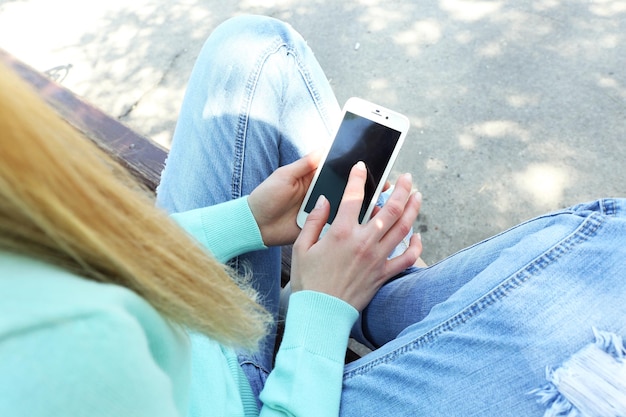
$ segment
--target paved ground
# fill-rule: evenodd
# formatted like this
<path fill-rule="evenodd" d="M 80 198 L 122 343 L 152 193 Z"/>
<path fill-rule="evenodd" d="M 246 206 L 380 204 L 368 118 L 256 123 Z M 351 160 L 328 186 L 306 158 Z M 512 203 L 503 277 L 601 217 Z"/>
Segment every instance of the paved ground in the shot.
<path fill-rule="evenodd" d="M 537 214 L 603 196 L 626 196 L 626 124 L 626 0 L 443 0 L 418 2 L 414 0 L 251 0 L 236 2 L 209 0 L 108 0 L 104 2 L 77 0 L 0 0 L 0 47 L 52 77 L 142 133 L 168 145 L 188 75 L 202 42 L 219 22 L 241 13 L 261 13 L 290 21 L 309 42 L 326 71 L 341 103 L 351 96 L 361 96 L 409 115 L 412 125 L 404 151 L 396 165 L 396 172 L 411 171 L 426 199 L 418 224 L 426 246 L 424 258 L 429 263 Z"/>

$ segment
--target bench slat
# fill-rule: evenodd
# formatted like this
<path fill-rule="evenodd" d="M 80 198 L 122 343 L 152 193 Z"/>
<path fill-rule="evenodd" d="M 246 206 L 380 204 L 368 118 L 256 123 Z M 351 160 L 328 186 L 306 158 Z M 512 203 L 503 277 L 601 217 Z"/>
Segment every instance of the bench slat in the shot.
<path fill-rule="evenodd" d="M 166 150 L 151 140 L 138 134 L 117 120 L 109 116 L 67 89 L 56 83 L 41 73 L 13 57 L 7 52 L 0 48 L 0 62 L 11 68 L 34 88 L 39 95 L 67 122 L 115 158 L 149 188 L 155 190 L 160 178 L 167 154 Z"/>

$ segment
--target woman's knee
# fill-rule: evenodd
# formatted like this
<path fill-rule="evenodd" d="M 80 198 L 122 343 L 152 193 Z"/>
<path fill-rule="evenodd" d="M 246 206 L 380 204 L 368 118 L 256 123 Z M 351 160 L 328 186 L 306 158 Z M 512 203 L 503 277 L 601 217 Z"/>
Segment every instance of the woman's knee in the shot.
<path fill-rule="evenodd" d="M 249 15 L 232 17 L 217 26 L 206 42 L 201 55 L 207 51 L 211 53 L 212 59 L 216 58 L 215 49 L 218 48 L 222 52 L 218 56 L 225 57 L 230 61 L 254 59 L 268 50 L 283 45 L 306 44 L 300 35 L 288 24 L 277 19 L 265 16 Z"/>

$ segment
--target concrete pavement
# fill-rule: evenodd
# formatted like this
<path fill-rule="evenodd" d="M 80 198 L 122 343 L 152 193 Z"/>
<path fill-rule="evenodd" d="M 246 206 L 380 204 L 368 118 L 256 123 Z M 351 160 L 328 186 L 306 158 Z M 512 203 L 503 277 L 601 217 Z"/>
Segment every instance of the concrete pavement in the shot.
<path fill-rule="evenodd" d="M 252 13 L 270 15 L 290 22 L 309 42 L 325 70 L 341 103 L 351 96 L 361 96 L 408 115 L 413 123 L 403 152 L 395 166 L 395 173 L 411 171 L 424 196 L 424 205 L 416 227 L 422 234 L 425 246 L 424 259 L 430 264 L 457 250 L 543 212 L 603 196 L 626 196 L 626 0 L 440 0 L 431 2 L 366 0 L 251 0 L 236 2 L 209 0 L 149 0 L 93 2 L 76 0 L 0 0 L 0 47 L 39 70 L 48 73 L 69 88 L 141 133 L 168 145 L 189 73 L 202 43 L 216 25 L 235 14 Z"/>

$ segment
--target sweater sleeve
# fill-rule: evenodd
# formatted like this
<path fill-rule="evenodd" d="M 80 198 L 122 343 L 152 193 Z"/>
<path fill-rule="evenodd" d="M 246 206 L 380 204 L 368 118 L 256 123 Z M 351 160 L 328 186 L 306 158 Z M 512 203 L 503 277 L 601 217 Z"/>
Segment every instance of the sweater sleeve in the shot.
<path fill-rule="evenodd" d="M 178 213 L 171 214 L 171 218 L 175 220 L 178 224 L 194 237 L 220 261 L 224 262 L 238 255 L 256 250 L 265 249 L 260 231 L 248 204 L 247 196 L 215 205 Z"/>
<path fill-rule="evenodd" d="M 288 415 L 309 416 L 329 416 L 338 415 L 341 395 L 344 362 L 350 331 L 359 314 L 353 307 L 339 299 L 322 293 L 310 291 L 303 291 L 292 294 L 286 320 L 284 337 L 277 355 L 275 368 L 270 374 L 261 395 L 264 406 L 260 416 Z"/>

